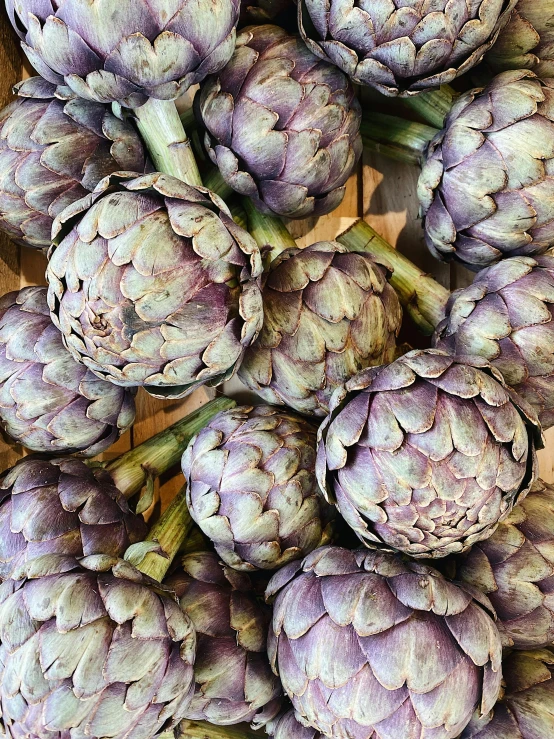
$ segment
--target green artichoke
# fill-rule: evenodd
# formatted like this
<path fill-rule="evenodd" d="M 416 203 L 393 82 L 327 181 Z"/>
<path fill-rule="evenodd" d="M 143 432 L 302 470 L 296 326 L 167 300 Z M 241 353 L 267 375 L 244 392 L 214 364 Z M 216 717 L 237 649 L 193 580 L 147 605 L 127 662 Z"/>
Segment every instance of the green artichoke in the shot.
<path fill-rule="evenodd" d="M 554 16 L 554 0 L 518 0 L 516 7 L 509 22 L 501 32 L 496 42 L 486 57 L 487 61 L 496 71 L 527 68 L 534 71 L 542 78 L 549 78 L 554 77 L 554 26 L 552 20 Z"/>
<path fill-rule="evenodd" d="M 194 691 L 193 668 L 196 646 L 195 632 L 190 619 L 182 612 L 170 591 L 142 574 L 128 563 L 105 556 L 93 556 L 81 560 L 77 569 L 45 572 L 40 578 L 22 582 L 6 581 L 0 587 L 0 696 L 2 715 L 8 736 L 47 739 L 54 737 L 109 737 L 113 739 L 152 738 L 173 727 L 184 717 Z"/>
<path fill-rule="evenodd" d="M 455 102 L 444 129 L 430 145 L 419 181 L 418 192 L 423 211 L 426 242 L 433 255 L 445 260 L 456 259 L 474 271 L 488 266 L 507 256 L 530 256 L 543 253 L 554 244 L 554 222 L 551 205 L 554 194 L 554 180 L 549 176 L 554 160 L 554 84 L 550 79 L 541 80 L 529 71 L 511 71 L 497 75 L 486 88 L 465 93 Z"/>
<path fill-rule="evenodd" d="M 119 101 L 130 107 L 140 106 L 150 97 L 165 100 L 175 99 L 208 74 L 218 71 L 228 60 L 233 52 L 241 0 L 157 0 L 153 3 L 148 0 L 6 0 L 6 9 L 13 26 L 20 37 L 23 49 L 32 64 L 42 77 L 55 84 L 67 84 L 79 97 L 100 102 Z"/>
<path fill-rule="evenodd" d="M 190 618 L 196 630 L 198 645 L 194 669 L 195 693 L 185 717 L 194 720 L 205 720 L 212 724 L 227 725 L 248 721 L 255 729 L 263 726 L 278 713 L 281 705 L 281 685 L 270 669 L 266 648 L 270 609 L 258 600 L 249 576 L 220 564 L 216 554 L 205 551 L 186 555 L 181 562 L 182 568 L 165 581 L 176 592 L 181 608 Z"/>
<path fill-rule="evenodd" d="M 450 82 L 479 63 L 509 19 L 517 0 L 400 0 L 298 0 L 298 19 L 302 36 L 311 51 L 319 57 L 335 64 L 357 83 L 371 86 L 388 96 L 409 96 Z"/>
<path fill-rule="evenodd" d="M 259 338 L 247 351 L 239 372 L 240 380 L 270 403 L 287 405 L 302 413 L 322 417 L 328 413 L 331 394 L 335 388 L 366 367 L 391 362 L 395 355 L 397 338 L 401 325 L 402 313 L 396 293 L 387 281 L 387 268 L 376 263 L 363 253 L 347 253 L 346 248 L 335 242 L 319 242 L 304 249 L 289 249 L 273 261 L 262 292 L 264 307 L 264 324 Z"/>
<path fill-rule="evenodd" d="M 447 317 L 438 325 L 434 338 L 436 348 L 463 355 L 470 354 L 483 357 L 501 372 L 507 383 L 535 409 L 545 430 L 554 424 L 554 324 L 552 317 L 554 306 L 554 255 L 548 253 L 542 256 L 510 258 L 479 272 L 471 286 L 454 292 L 447 305 Z"/>
<path fill-rule="evenodd" d="M 267 596 L 275 599 L 268 649 L 271 662 L 293 704 L 297 718 L 326 736 L 362 739 L 414 739 L 422 737 L 453 739 L 466 727 L 476 709 L 483 716 L 493 708 L 501 687 L 501 643 L 487 598 L 471 588 L 449 582 L 433 568 L 386 553 L 348 550 L 336 547 L 322 547 L 301 562 L 293 562 L 276 573 L 268 585 Z"/>
<path fill-rule="evenodd" d="M 45 453 L 68 454 L 74 453 L 84 457 L 93 457 L 109 448 L 133 423 L 135 414 L 134 392 L 99 379 L 83 365 L 75 361 L 63 345 L 61 334 L 52 322 L 48 308 L 46 287 L 29 287 L 0 297 L 0 421 L 9 436 L 33 451 Z"/>
<path fill-rule="evenodd" d="M 239 570 L 276 569 L 293 560 L 298 559 L 331 539 L 333 510 L 322 498 L 315 475 L 315 431 L 306 420 L 284 410 L 267 406 L 250 407 L 244 406 L 217 415 L 191 442 L 182 457 L 182 469 L 187 482 L 187 500 L 192 519 L 213 542 L 221 559 L 229 566 Z"/>
<path fill-rule="evenodd" d="M 143 386 L 156 397 L 184 397 L 202 384 L 219 385 L 236 371 L 246 347 L 255 339 L 262 325 L 263 312 L 258 278 L 262 268 L 260 254 L 253 237 L 234 223 L 224 202 L 209 191 L 188 186 L 176 179 L 157 173 L 136 178 L 126 174 L 101 181 L 94 193 L 66 209 L 56 221 L 53 229 L 58 245 L 53 247 L 46 275 L 49 283 L 48 301 L 53 320 L 62 333 L 63 341 L 74 357 L 92 370 L 97 376 L 124 387 Z"/>
<path fill-rule="evenodd" d="M 550 648 L 526 652 L 514 652 L 503 659 L 503 668 L 506 690 L 502 699 L 489 714 L 482 718 L 476 717 L 463 732 L 460 739 L 546 739 L 554 734 L 554 653 Z"/>
<path fill-rule="evenodd" d="M 360 133 L 361 109 L 349 80 L 340 71 L 311 54 L 299 38 L 274 25 L 246 27 L 238 36 L 236 49 L 230 61 L 221 72 L 206 79 L 195 101 L 198 115 L 207 130 L 204 141 L 210 158 L 219 169 L 227 185 L 250 198 L 262 213 L 298 218 L 329 213 L 341 203 L 345 192 L 345 184 L 362 152 Z"/>
<path fill-rule="evenodd" d="M 53 220 L 67 205 L 85 196 L 105 176 L 119 170 L 142 172 L 146 166 L 143 147 L 138 135 L 130 124 L 118 120 L 107 106 L 74 98 L 67 101 L 55 97 L 61 93 L 52 85 L 38 76 L 16 85 L 17 98 L 0 113 L 0 229 L 20 245 L 44 249 L 50 246 Z"/>
<path fill-rule="evenodd" d="M 318 431 L 317 477 L 327 499 L 335 504 L 345 520 L 367 547 L 389 547 L 419 558 L 440 557 L 463 551 L 492 534 L 500 521 L 507 516 L 518 501 L 524 498 L 537 474 L 535 446 L 542 444 L 539 423 L 531 407 L 505 385 L 499 372 L 478 357 L 454 357 L 438 350 L 411 351 L 386 367 L 364 370 L 336 391 L 331 399 L 330 414 Z"/>

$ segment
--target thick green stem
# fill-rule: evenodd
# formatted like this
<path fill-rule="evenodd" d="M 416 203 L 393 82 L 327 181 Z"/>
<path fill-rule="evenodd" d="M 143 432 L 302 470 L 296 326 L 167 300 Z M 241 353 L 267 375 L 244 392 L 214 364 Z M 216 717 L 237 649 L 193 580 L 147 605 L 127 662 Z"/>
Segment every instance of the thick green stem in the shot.
<path fill-rule="evenodd" d="M 371 226 L 360 220 L 338 237 L 337 241 L 345 246 L 351 251 L 364 251 L 377 260 L 381 259 L 392 267 L 394 271 L 389 281 L 397 293 L 402 304 L 407 313 L 422 332 L 428 335 L 432 334 L 438 323 L 444 318 L 446 304 L 450 293 L 429 275 L 425 273 L 378 235 Z"/>
<path fill-rule="evenodd" d="M 156 542 L 163 552 L 159 553 L 154 551 L 147 553 L 137 567 L 140 571 L 159 582 L 163 580 L 173 560 L 183 545 L 193 525 L 186 501 L 186 487 L 183 487 L 151 530 L 145 541 Z"/>
<path fill-rule="evenodd" d="M 383 154 L 393 159 L 407 163 L 419 165 L 422 161 L 429 144 L 439 131 L 435 128 L 419 123 L 405 120 L 399 117 L 378 113 L 373 113 L 363 117 L 361 132 L 364 145 L 367 149 Z"/>
<path fill-rule="evenodd" d="M 196 721 L 184 720 L 180 724 L 174 735 L 179 739 L 260 739 L 260 732 L 255 732 L 247 726 L 217 726 L 201 721 Z"/>
<path fill-rule="evenodd" d="M 171 426 L 162 431 L 107 465 L 106 468 L 113 478 L 115 484 L 126 498 L 130 498 L 139 492 L 150 478 L 159 476 L 178 463 L 184 450 L 192 438 L 208 423 L 211 418 L 221 411 L 232 408 L 237 404 L 233 400 L 223 397 L 218 397 L 204 405 Z"/>
<path fill-rule="evenodd" d="M 225 182 L 218 168 L 212 166 L 204 173 L 204 186 L 216 194 L 224 200 L 227 200 L 237 193 Z"/>
<path fill-rule="evenodd" d="M 418 114 L 427 123 L 436 128 L 441 129 L 444 127 L 445 119 L 450 111 L 455 100 L 458 95 L 455 90 L 448 85 L 443 85 L 439 89 L 417 95 L 403 99 L 403 103 Z"/>
<path fill-rule="evenodd" d="M 202 182 L 190 141 L 187 137 L 177 110 L 173 101 L 164 101 L 150 98 L 147 103 L 135 110 L 138 128 L 146 144 L 153 162 L 158 171 L 171 175 L 193 186 L 202 186 Z"/>
<path fill-rule="evenodd" d="M 242 202 L 247 215 L 248 223 L 248 230 L 256 241 L 262 253 L 265 269 L 267 270 L 275 258 L 284 251 L 289 248 L 297 246 L 296 242 L 287 229 L 283 221 L 278 217 L 270 216 L 262 214 L 257 210 L 250 199 L 245 197 Z"/>

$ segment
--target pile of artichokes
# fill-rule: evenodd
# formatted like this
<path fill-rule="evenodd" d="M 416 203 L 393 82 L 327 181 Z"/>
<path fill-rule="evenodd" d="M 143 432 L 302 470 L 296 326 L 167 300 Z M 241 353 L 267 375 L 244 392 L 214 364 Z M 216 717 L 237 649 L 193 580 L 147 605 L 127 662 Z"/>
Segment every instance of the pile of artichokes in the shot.
<path fill-rule="evenodd" d="M 0 475 L 0 729 L 8 739 L 246 739 L 263 734 L 279 739 L 546 739 L 554 737 L 554 487 L 539 478 L 537 454 L 554 419 L 554 113 L 553 0 L 5 0 L 6 11 L 36 76 L 15 85 L 13 101 L 0 114 L 0 229 L 19 246 L 44 252 L 47 282 L 0 296 L 0 423 L 5 437 L 33 453 Z M 322 217 L 340 206 L 366 146 L 421 167 L 418 189 L 425 240 L 434 257 L 459 262 L 476 272 L 469 286 L 450 293 L 360 220 L 333 240 L 298 246 L 287 220 Z M 216 398 L 110 461 L 97 460 L 133 425 L 137 392 L 176 402 L 203 387 Z M 161 513 L 155 480 L 175 475 L 181 490 Z M 429 338 L 403 344 L 405 315 Z M 244 386 L 240 404 L 224 395 L 234 375 Z"/>

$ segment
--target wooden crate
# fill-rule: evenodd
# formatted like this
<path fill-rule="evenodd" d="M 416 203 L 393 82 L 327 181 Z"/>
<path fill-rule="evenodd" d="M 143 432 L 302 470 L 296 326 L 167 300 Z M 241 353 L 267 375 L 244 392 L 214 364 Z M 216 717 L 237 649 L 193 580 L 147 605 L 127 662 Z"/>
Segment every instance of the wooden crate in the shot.
<path fill-rule="evenodd" d="M 378 232 L 420 266 L 432 273 L 443 285 L 452 289 L 469 284 L 472 278 L 470 273 L 461 267 L 444 265 L 433 259 L 425 247 L 416 198 L 417 168 L 393 162 L 377 155 L 367 153 L 348 183 L 346 196 L 341 206 L 331 214 L 322 218 L 291 222 L 289 227 L 301 247 L 322 240 L 331 240 L 360 217 L 365 218 Z M 155 400 L 141 390 L 137 397 L 137 419 L 131 431 L 126 434 L 104 456 L 110 458 L 139 443 L 205 402 L 209 395 L 203 388 L 186 400 L 171 402 Z M 18 249 L 0 234 L 0 294 L 31 284 L 44 284 L 45 257 L 31 249 Z M 5 105 L 10 100 L 12 84 L 34 72 L 24 64 L 17 40 L 3 12 L 0 19 L 0 105 Z M 554 481 L 554 428 L 547 435 L 547 448 L 540 452 L 541 476 L 547 481 Z M 14 464 L 24 453 L 23 448 L 0 442 L 0 462 L 2 470 Z M 181 484 L 179 476 L 163 482 L 159 491 L 163 506 L 171 499 Z M 239 398 L 246 397 L 237 379 L 224 386 L 224 391 Z M 424 341 L 414 333 L 408 337 L 414 345 L 425 345 Z"/>

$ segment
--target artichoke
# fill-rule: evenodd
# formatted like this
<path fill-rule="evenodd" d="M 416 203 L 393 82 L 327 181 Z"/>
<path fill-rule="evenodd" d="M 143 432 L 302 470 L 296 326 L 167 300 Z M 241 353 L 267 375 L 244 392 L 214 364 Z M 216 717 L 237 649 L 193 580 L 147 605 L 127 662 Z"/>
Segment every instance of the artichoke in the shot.
<path fill-rule="evenodd" d="M 245 28 L 238 36 L 236 49 L 229 63 L 219 74 L 208 77 L 202 85 L 196 100 L 197 113 L 206 128 L 205 145 L 211 159 L 218 167 L 224 180 L 232 189 L 250 197 L 261 212 L 296 218 L 329 213 L 342 202 L 346 183 L 362 151 L 360 134 L 361 109 L 348 80 L 340 71 L 311 54 L 300 39 L 273 25 Z"/>
<path fill-rule="evenodd" d="M 125 387 L 142 386 L 158 397 L 184 397 L 202 384 L 217 385 L 234 374 L 246 348 L 255 338 L 264 320 L 258 278 L 262 270 L 259 250 L 251 236 L 234 223 L 224 202 L 209 191 L 188 186 L 176 179 L 156 173 L 133 179 L 131 175 L 102 180 L 94 193 L 66 209 L 53 225 L 58 244 L 53 249 L 47 271 L 49 285 L 48 300 L 53 320 L 62 332 L 63 340 L 71 354 L 99 377 Z"/>
<path fill-rule="evenodd" d="M 454 292 L 447 305 L 447 317 L 438 325 L 434 340 L 435 347 L 454 353 L 479 355 L 487 360 L 502 373 L 507 383 L 535 408 L 544 429 L 554 426 L 554 325 L 552 314 L 554 307 L 554 256 L 550 253 L 542 256 L 509 258 L 478 273 L 472 285 Z"/>
<path fill-rule="evenodd" d="M 382 552 L 352 551 L 336 547 L 324 547 L 310 554 L 302 563 L 293 562 L 275 574 L 268 586 L 267 597 L 276 597 L 268 643 L 269 658 L 302 722 L 331 738 L 353 737 L 357 739 L 431 737 L 438 739 L 454 739 L 469 722 L 475 709 L 483 716 L 495 705 L 501 687 L 501 643 L 487 598 L 470 588 L 449 582 L 431 567 Z"/>
<path fill-rule="evenodd" d="M 531 69 L 544 79 L 554 77 L 554 28 L 552 22 L 554 15 L 554 0 L 518 0 L 516 7 L 509 22 L 501 32 L 496 42 L 487 56 L 487 60 L 491 67 L 497 71 L 524 68 Z"/>
<path fill-rule="evenodd" d="M 91 457 L 107 450 L 134 421 L 135 409 L 133 392 L 100 380 L 83 365 L 75 361 L 63 345 L 61 334 L 51 321 L 47 300 L 47 287 L 29 287 L 0 297 L 0 420 L 7 434 L 16 441 L 36 452 L 64 454 L 76 453 L 80 456 Z"/>
<path fill-rule="evenodd" d="M 547 649 L 524 652 L 514 652 L 504 658 L 503 667 L 506 690 L 502 699 L 488 715 L 482 718 L 476 717 L 463 732 L 460 739 L 546 739 L 552 736 L 554 731 L 554 651 Z"/>
<path fill-rule="evenodd" d="M 276 569 L 293 560 L 301 558 L 314 549 L 328 542 L 332 534 L 333 509 L 321 498 L 315 474 L 315 431 L 307 421 L 284 410 L 267 406 L 243 407 L 219 413 L 191 442 L 183 455 L 182 466 L 187 483 L 187 500 L 192 518 L 213 543 L 221 559 L 229 566 L 239 570 Z"/>
<path fill-rule="evenodd" d="M 480 589 L 487 594 L 498 616 L 497 624 L 505 646 L 521 649 L 531 649 L 545 647 L 554 644 L 554 487 L 539 480 L 533 486 L 529 494 L 500 525 L 490 538 L 475 545 L 467 554 L 460 557 L 454 561 L 456 577 Z"/>
<path fill-rule="evenodd" d="M 447 260 L 454 258 L 471 269 L 477 270 L 490 265 L 507 256 L 530 256 L 544 253 L 554 242 L 554 220 L 551 214 L 551 202 L 554 197 L 554 181 L 550 176 L 554 158 L 554 83 L 551 79 L 541 80 L 532 73 L 524 70 L 499 74 L 485 89 L 468 91 L 456 101 L 442 131 L 430 145 L 418 185 L 418 192 L 424 216 L 425 237 L 428 247 L 435 256 Z"/>
<path fill-rule="evenodd" d="M 387 281 L 388 271 L 363 253 L 347 253 L 346 248 L 335 242 L 320 242 L 303 249 L 289 249 L 273 261 L 262 292 L 264 307 L 264 326 L 258 339 L 247 351 L 239 372 L 240 380 L 270 403 L 285 404 L 305 414 L 324 416 L 328 413 L 331 394 L 335 388 L 366 367 L 391 362 L 395 355 L 396 341 L 401 325 L 402 313 L 396 293 Z"/>
<path fill-rule="evenodd" d="M 19 244 L 39 248 L 49 248 L 53 220 L 67 205 L 85 196 L 105 176 L 119 170 L 145 171 L 145 156 L 140 139 L 130 124 L 122 122 L 111 113 L 109 108 L 98 103 L 76 99 L 65 101 L 56 98 L 56 87 L 36 76 L 16 86 L 18 97 L 0 113 L 0 228 Z"/>
<path fill-rule="evenodd" d="M 79 97 L 100 102 L 118 101 L 130 107 L 140 106 L 150 97 L 163 100 L 175 99 L 208 74 L 218 71 L 230 58 L 234 50 L 240 0 L 158 0 L 154 4 L 148 0 L 6 0 L 7 11 L 14 28 L 22 40 L 21 45 L 31 63 L 43 78 L 55 84 L 66 83 Z"/>
<path fill-rule="evenodd" d="M 541 444 L 540 426 L 532 409 L 505 385 L 499 372 L 478 357 L 454 357 L 438 350 L 413 350 L 386 367 L 363 370 L 332 395 L 330 414 L 320 427 L 317 466 L 318 481 L 328 500 L 335 503 L 343 517 L 367 547 L 390 547 L 415 557 L 441 557 L 466 550 L 475 543 L 492 535 L 497 525 L 527 493 L 536 475 L 535 446 Z"/>
<path fill-rule="evenodd" d="M 371 86 L 388 96 L 409 96 L 450 82 L 479 63 L 509 19 L 517 0 L 400 0 L 298 0 L 298 18 L 302 36 L 311 51 L 320 57 L 335 64 L 359 84 Z"/>
<path fill-rule="evenodd" d="M 2 715 L 8 736 L 48 739 L 52 737 L 109 737 L 113 739 L 153 737 L 172 727 L 184 717 L 194 689 L 193 668 L 196 644 L 194 629 L 189 619 L 180 609 L 171 592 L 143 575 L 128 563 L 102 556 L 84 558 L 76 570 L 52 572 L 36 579 L 18 583 L 7 581 L 0 586 L 0 695 Z"/>
<path fill-rule="evenodd" d="M 250 577 L 220 564 L 217 555 L 208 551 L 189 554 L 182 559 L 182 568 L 165 581 L 176 592 L 182 609 L 190 618 L 196 630 L 198 645 L 194 670 L 195 692 L 192 702 L 186 713 L 187 719 L 204 720 L 217 725 L 228 725 L 246 721 L 252 723 L 254 729 L 260 727 L 279 712 L 281 701 L 281 685 L 273 674 L 268 661 L 266 647 L 270 609 L 258 601 Z"/>

